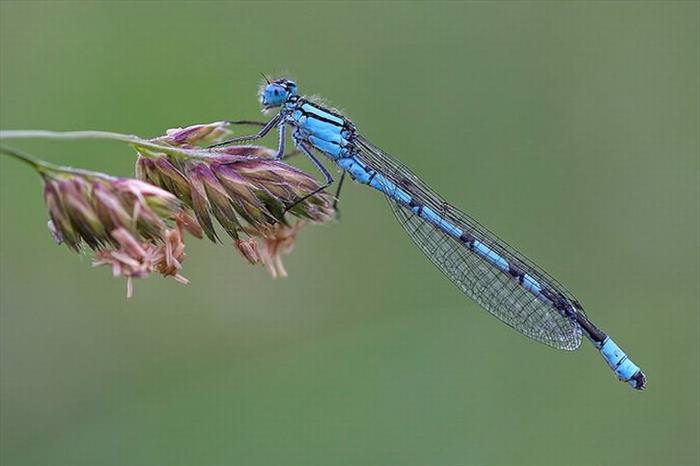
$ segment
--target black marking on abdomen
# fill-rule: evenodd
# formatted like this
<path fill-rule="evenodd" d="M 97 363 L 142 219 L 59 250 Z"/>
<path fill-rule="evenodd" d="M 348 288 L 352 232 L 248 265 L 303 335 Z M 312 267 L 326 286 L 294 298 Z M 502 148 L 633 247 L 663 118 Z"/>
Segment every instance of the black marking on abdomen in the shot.
<path fill-rule="evenodd" d="M 524 280 L 524 273 L 520 268 L 513 264 L 509 262 L 509 268 L 508 273 L 521 284 L 523 284 Z"/>
<path fill-rule="evenodd" d="M 469 249 L 473 249 L 476 238 L 471 234 L 469 233 L 463 233 L 460 236 L 459 240 L 463 243 L 468 246 Z"/>
<path fill-rule="evenodd" d="M 412 181 L 405 177 L 401 177 L 398 179 L 398 183 L 402 189 L 403 189 L 413 196 L 415 196 L 417 187 Z"/>
<path fill-rule="evenodd" d="M 543 286 L 540 292 L 544 297 L 551 301 L 554 307 L 558 310 L 565 316 L 571 318 L 575 318 L 576 314 L 575 310 L 567 298 L 560 292 L 556 292 L 548 287 L 547 286 Z"/>
<path fill-rule="evenodd" d="M 376 171 L 372 171 L 368 179 L 367 183 L 369 186 L 377 174 L 377 172 Z M 365 169 L 367 172 L 366 168 Z"/>
<path fill-rule="evenodd" d="M 412 209 L 416 207 L 418 208 L 417 210 L 417 214 L 420 215 L 422 213 L 424 206 L 423 204 L 417 202 L 412 198 L 409 202 L 409 207 Z"/>

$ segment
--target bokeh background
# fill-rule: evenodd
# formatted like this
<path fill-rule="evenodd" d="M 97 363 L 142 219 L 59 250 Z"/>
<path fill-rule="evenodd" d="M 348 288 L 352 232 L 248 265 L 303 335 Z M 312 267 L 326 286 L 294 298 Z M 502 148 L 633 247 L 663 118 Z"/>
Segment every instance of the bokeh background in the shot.
<path fill-rule="evenodd" d="M 273 282 L 262 269 L 247 266 L 230 246 L 190 241 L 185 273 L 193 282 L 187 287 L 155 277 L 136 283 L 136 297 L 126 301 L 124 283 L 50 240 L 38 176 L 12 159 L 0 157 L 1 335 L 0 460 L 6 465 L 306 464 L 698 464 L 699 409 L 699 10 L 698 2 L 386 3 L 22 2 L 0 2 L 0 126 L 4 129 L 101 129 L 153 136 L 170 127 L 230 118 L 260 118 L 255 92 L 262 73 L 292 73 L 304 92 L 322 95 L 346 112 L 369 138 L 399 157 L 448 198 L 544 266 L 581 298 L 593 320 L 617 339 L 649 375 L 649 389 L 641 394 L 616 381 L 588 342 L 576 353 L 556 352 L 511 331 L 461 295 L 410 243 L 381 197 L 359 185 L 346 185 L 340 223 L 307 229 L 286 262 L 291 277 Z M 49 160 L 128 176 L 135 158 L 128 148 L 109 142 L 12 141 L 12 145 Z"/>

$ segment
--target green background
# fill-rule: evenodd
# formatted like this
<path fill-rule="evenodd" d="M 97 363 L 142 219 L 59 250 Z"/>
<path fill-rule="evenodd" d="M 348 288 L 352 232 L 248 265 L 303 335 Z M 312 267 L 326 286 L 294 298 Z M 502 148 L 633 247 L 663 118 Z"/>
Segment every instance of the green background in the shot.
<path fill-rule="evenodd" d="M 649 375 L 649 389 L 641 394 L 616 381 L 588 342 L 576 353 L 557 352 L 513 332 L 456 291 L 410 242 L 379 195 L 355 184 L 346 185 L 340 223 L 306 229 L 286 263 L 291 277 L 273 282 L 262 269 L 247 266 L 230 246 L 190 241 L 184 273 L 193 282 L 187 287 L 155 277 L 136 283 L 136 297 L 127 302 L 123 282 L 52 242 L 48 234 L 39 178 L 22 164 L 1 158 L 1 460 L 4 465 L 197 464 L 698 464 L 699 402 L 699 7 L 697 2 L 393 3 L 372 4 L 49 2 L 2 2 L 0 8 L 0 126 L 4 129 L 103 129 L 154 137 L 170 127 L 229 118 L 260 118 L 255 92 L 262 73 L 291 73 L 305 93 L 322 95 L 347 113 L 371 140 L 398 156 L 445 196 L 547 269 L 581 298 L 594 322 L 613 335 Z M 54 162 L 130 175 L 134 159 L 129 148 L 110 142 L 11 141 L 12 145 Z"/>

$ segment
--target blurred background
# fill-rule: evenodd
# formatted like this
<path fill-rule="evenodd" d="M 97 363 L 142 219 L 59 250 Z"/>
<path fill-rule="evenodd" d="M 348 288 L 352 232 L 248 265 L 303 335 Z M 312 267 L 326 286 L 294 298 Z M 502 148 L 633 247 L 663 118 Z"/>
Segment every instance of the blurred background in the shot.
<path fill-rule="evenodd" d="M 649 390 L 640 394 L 617 381 L 587 341 L 576 354 L 555 351 L 519 335 L 464 298 L 412 245 L 379 194 L 350 182 L 342 196 L 342 217 L 339 223 L 305 229 L 286 264 L 291 277 L 272 281 L 263 268 L 248 267 L 230 246 L 190 241 L 185 271 L 190 287 L 154 277 L 136 283 L 135 298 L 125 300 L 125 283 L 54 243 L 48 234 L 39 178 L 24 165 L 0 157 L 1 461 L 5 465 L 348 464 L 698 464 L 699 401 L 699 32 L 700 8 L 697 2 L 387 3 L 374 4 L 173 2 L 4 2 L 0 3 L 0 128 L 102 129 L 155 137 L 167 128 L 223 119 L 261 118 L 256 95 L 261 73 L 293 75 L 304 93 L 321 95 L 347 113 L 370 139 L 409 165 L 438 191 L 544 267 L 580 297 L 593 321 L 613 335 L 649 376 Z M 11 141 L 11 145 L 53 162 L 127 175 L 133 174 L 134 153 L 115 142 Z"/>

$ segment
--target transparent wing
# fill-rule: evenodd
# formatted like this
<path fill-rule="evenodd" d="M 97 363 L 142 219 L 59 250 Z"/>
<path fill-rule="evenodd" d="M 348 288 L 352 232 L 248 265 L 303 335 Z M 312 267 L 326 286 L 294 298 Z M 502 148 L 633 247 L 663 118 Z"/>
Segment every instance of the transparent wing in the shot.
<path fill-rule="evenodd" d="M 517 277 L 494 266 L 458 240 L 415 213 L 407 206 L 387 197 L 398 221 L 428 258 L 465 294 L 473 299 L 498 319 L 527 336 L 555 348 L 572 351 L 580 346 L 582 334 L 580 327 L 575 323 L 575 314 L 584 312 L 573 295 L 533 263 L 510 247 L 469 216 L 452 206 L 433 191 L 406 167 L 362 137 L 357 136 L 358 159 L 391 181 L 393 185 L 410 194 L 415 201 L 430 208 L 453 225 L 472 236 L 505 259 L 512 270 L 519 270 L 536 280 L 542 291 L 536 294 L 522 286 Z"/>

